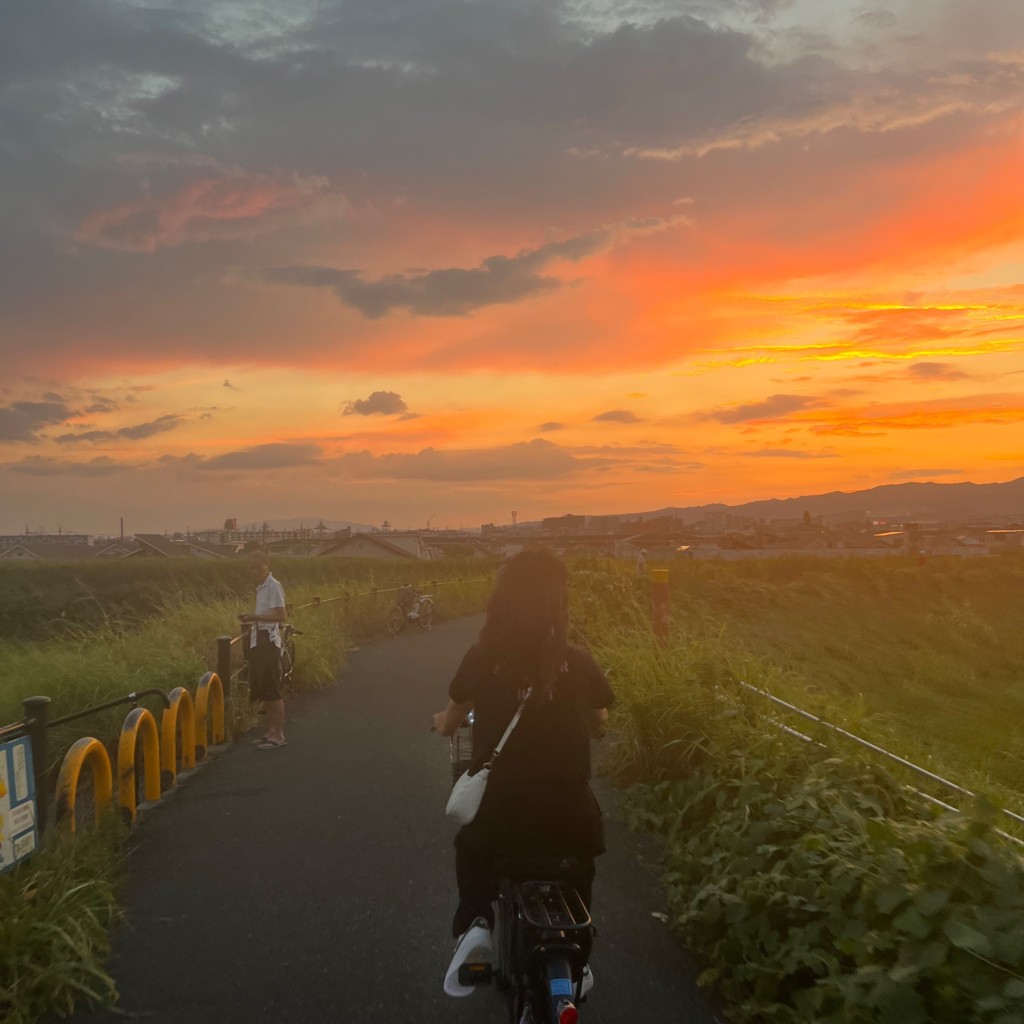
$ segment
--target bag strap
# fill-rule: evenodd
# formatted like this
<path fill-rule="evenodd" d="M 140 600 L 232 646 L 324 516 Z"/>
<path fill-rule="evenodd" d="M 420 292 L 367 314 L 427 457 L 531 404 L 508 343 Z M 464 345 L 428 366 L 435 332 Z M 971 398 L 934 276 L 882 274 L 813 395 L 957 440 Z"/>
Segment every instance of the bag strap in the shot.
<path fill-rule="evenodd" d="M 519 721 L 526 704 L 532 693 L 532 686 L 527 691 L 504 733 L 495 748 L 489 761 L 482 767 L 491 769 L 498 758 L 503 748 Z"/>

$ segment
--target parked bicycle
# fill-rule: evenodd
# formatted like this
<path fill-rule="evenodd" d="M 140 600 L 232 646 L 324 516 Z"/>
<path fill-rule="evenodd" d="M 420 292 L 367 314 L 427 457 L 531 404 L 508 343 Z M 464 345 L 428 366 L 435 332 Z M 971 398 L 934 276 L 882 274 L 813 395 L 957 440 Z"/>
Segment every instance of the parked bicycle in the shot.
<path fill-rule="evenodd" d="M 296 651 L 294 637 L 303 635 L 302 632 L 289 623 L 281 624 L 280 630 L 282 639 L 281 655 L 282 665 L 282 682 L 286 685 L 290 684 L 293 678 L 296 660 Z"/>
<path fill-rule="evenodd" d="M 289 623 L 285 623 L 280 626 L 281 640 L 282 683 L 287 686 L 293 679 L 296 661 L 296 650 L 294 636 L 303 636 L 303 632 Z M 242 651 L 243 660 L 237 674 L 237 679 L 241 682 L 247 682 L 249 678 L 249 646 L 243 646 Z"/>
<path fill-rule="evenodd" d="M 390 634 L 395 635 L 401 631 L 407 623 L 415 623 L 424 629 L 430 629 L 432 625 L 434 609 L 433 595 L 422 593 L 410 584 L 399 587 L 395 605 L 389 613 L 386 623 L 386 628 Z"/>

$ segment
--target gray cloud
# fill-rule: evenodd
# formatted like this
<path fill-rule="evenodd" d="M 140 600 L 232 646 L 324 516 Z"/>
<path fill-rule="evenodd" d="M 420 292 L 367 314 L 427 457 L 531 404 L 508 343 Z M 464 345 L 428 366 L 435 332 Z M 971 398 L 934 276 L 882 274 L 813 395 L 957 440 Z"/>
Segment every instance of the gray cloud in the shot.
<path fill-rule="evenodd" d="M 750 457 L 788 458 L 797 459 L 827 459 L 840 457 L 835 453 L 829 452 L 813 452 L 782 448 L 764 449 L 749 451 L 742 451 L 737 454 Z"/>
<path fill-rule="evenodd" d="M 552 432 L 564 429 L 564 424 L 556 421 L 548 421 L 537 426 L 537 431 L 544 432 Z"/>
<path fill-rule="evenodd" d="M 680 153 L 693 212 L 780 206 L 827 178 L 838 196 L 867 163 L 960 151 L 1021 96 L 1020 75 L 1004 51 L 1020 31 L 1017 4 L 975 0 L 979 13 L 965 22 L 952 3 L 901 8 L 901 34 L 912 35 L 927 18 L 930 31 L 911 54 L 896 33 L 876 37 L 870 61 L 847 60 L 843 49 L 767 59 L 784 27 L 766 22 L 772 2 L 647 2 L 632 5 L 592 4 L 383 0 L 287 4 L 264 1 L 142 6 L 111 0 L 8 0 L 0 40 L 0 102 L 5 186 L 0 194 L 0 358 L 50 365 L 72 337 L 80 360 L 116 360 L 128 335 L 140 359 L 175 335 L 183 358 L 209 355 L 209 340 L 194 324 L 197 308 L 219 325 L 221 352 L 259 362 L 266 350 L 280 351 L 276 296 L 247 296 L 225 285 L 230 267 L 307 274 L 319 268 L 280 266 L 330 245 L 376 253 L 438 224 L 438 247 L 484 232 L 480 224 L 514 226 L 519 238 L 541 238 L 554 224 L 575 235 L 594 224 L 663 212 L 680 196 L 680 170 L 661 159 L 635 159 L 624 174 L 623 155 Z M 558 284 L 509 256 L 512 265 L 394 274 L 324 266 L 325 278 L 281 283 L 335 289 L 342 301 L 371 318 L 402 310 L 445 316 L 541 294 Z M 822 221 L 780 218 L 787 235 L 765 239 L 812 247 Z M 123 296 L 115 325 L 95 296 L 114 266 Z M 837 204 L 827 225 L 831 236 L 864 219 L 856 203 Z M 359 355 L 358 342 L 339 331 L 348 350 Z M 727 159 L 699 159 L 711 146 Z"/>
<path fill-rule="evenodd" d="M 785 394 L 775 394 L 760 402 L 746 403 L 730 408 L 717 410 L 700 414 L 699 419 L 712 420 L 726 424 L 740 423 L 748 421 L 779 418 L 798 410 L 823 404 L 819 398 Z"/>
<path fill-rule="evenodd" d="M 58 443 L 65 444 L 81 442 L 102 442 L 118 440 L 139 440 L 172 430 L 186 422 L 184 417 L 174 414 L 167 414 L 149 422 L 111 430 L 95 430 L 59 435 L 55 439 Z"/>
<path fill-rule="evenodd" d="M 519 479 L 534 480 L 549 480 L 567 477 L 591 467 L 593 463 L 577 458 L 563 448 L 541 439 L 482 450 L 457 450 L 441 451 L 431 448 L 412 454 L 395 453 L 376 456 L 368 452 L 349 453 L 334 461 L 334 467 L 345 476 L 354 479 L 417 479 L 441 481 L 477 481 Z"/>
<path fill-rule="evenodd" d="M 892 11 L 881 9 L 876 9 L 863 12 L 855 16 L 856 21 L 871 29 L 881 30 L 898 27 L 899 22 L 897 17 Z"/>
<path fill-rule="evenodd" d="M 595 422 L 614 422 L 626 424 L 633 424 L 642 422 L 643 421 L 632 412 L 627 410 L 610 410 L 597 415 L 591 419 Z"/>
<path fill-rule="evenodd" d="M 8 472 L 37 476 L 103 476 L 135 468 L 134 467 L 119 463 L 105 456 L 100 456 L 83 463 L 41 456 L 32 456 L 6 467 Z"/>
<path fill-rule="evenodd" d="M 601 231 L 521 252 L 514 257 L 494 256 L 485 259 L 480 267 L 471 269 L 453 268 L 389 275 L 372 281 L 364 280 L 359 271 L 318 266 L 295 266 L 264 269 L 255 275 L 258 280 L 270 283 L 331 290 L 340 301 L 373 320 L 400 310 L 427 316 L 462 316 L 485 306 L 513 302 L 560 286 L 559 280 L 538 273 L 546 266 L 557 261 L 577 261 L 601 248 L 608 241 L 609 233 Z"/>
<path fill-rule="evenodd" d="M 949 468 L 927 468 L 925 469 L 911 469 L 893 472 L 890 475 L 892 479 L 901 480 L 916 480 L 920 478 L 930 478 L 938 476 L 949 476 L 966 477 L 965 471 L 961 469 Z"/>
<path fill-rule="evenodd" d="M 952 380 L 969 379 L 970 375 L 953 367 L 951 364 L 935 362 L 920 362 L 912 364 L 907 367 L 907 374 L 911 379 L 930 380 Z"/>
<path fill-rule="evenodd" d="M 209 458 L 187 457 L 178 464 L 204 471 L 250 471 L 269 470 L 312 465 L 322 461 L 323 453 L 319 445 L 306 443 L 267 443 Z"/>
<path fill-rule="evenodd" d="M 96 396 L 92 400 L 85 408 L 85 412 L 89 414 L 100 414 L 117 411 L 120 407 L 118 403 L 112 399 L 101 396 Z"/>
<path fill-rule="evenodd" d="M 57 395 L 49 395 L 50 400 L 41 402 L 19 401 L 0 407 L 0 441 L 21 441 L 34 442 L 38 440 L 37 433 L 42 428 L 62 423 L 75 414 Z"/>
<path fill-rule="evenodd" d="M 345 404 L 343 415 L 390 415 L 408 413 L 408 408 L 405 402 L 399 394 L 389 391 L 375 391 L 365 399 L 359 399 Z"/>

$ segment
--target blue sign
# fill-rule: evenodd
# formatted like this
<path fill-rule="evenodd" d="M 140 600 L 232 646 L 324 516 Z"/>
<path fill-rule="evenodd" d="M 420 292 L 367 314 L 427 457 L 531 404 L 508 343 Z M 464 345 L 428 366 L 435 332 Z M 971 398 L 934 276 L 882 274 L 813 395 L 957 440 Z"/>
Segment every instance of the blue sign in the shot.
<path fill-rule="evenodd" d="M 35 851 L 39 843 L 36 800 L 31 744 L 27 736 L 0 744 L 0 873 L 5 872 Z"/>
<path fill-rule="evenodd" d="M 573 988 L 571 980 L 562 978 L 550 979 L 550 992 L 553 997 L 565 996 L 570 997 L 573 995 Z"/>

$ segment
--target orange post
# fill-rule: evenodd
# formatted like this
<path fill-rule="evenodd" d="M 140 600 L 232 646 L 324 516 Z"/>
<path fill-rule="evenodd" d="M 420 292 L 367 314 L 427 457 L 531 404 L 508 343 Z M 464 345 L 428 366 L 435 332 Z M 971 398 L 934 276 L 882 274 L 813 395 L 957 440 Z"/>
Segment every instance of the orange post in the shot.
<path fill-rule="evenodd" d="M 654 569 L 650 571 L 651 587 L 651 610 L 653 631 L 660 642 L 667 643 L 669 636 L 671 616 L 670 612 L 669 573 L 666 569 Z"/>
<path fill-rule="evenodd" d="M 163 711 L 161 722 L 161 784 L 165 791 L 175 786 L 179 762 L 177 741 L 180 727 L 181 748 L 180 755 L 180 765 L 182 769 L 191 769 L 195 767 L 196 759 L 195 726 L 194 707 L 191 695 L 184 687 L 176 687 L 169 695 L 170 706 Z"/>
<path fill-rule="evenodd" d="M 158 800 L 161 795 L 160 756 L 158 732 L 155 718 L 147 709 L 136 707 L 130 712 L 122 726 L 117 759 L 119 802 L 128 820 L 134 824 L 137 817 L 137 773 L 136 754 L 139 740 L 142 740 L 144 769 L 145 799 L 150 802 Z"/>
<path fill-rule="evenodd" d="M 194 701 L 195 753 L 196 760 L 202 760 L 206 757 L 208 749 L 208 739 L 210 744 L 222 744 L 225 739 L 225 697 L 222 682 L 218 674 L 213 672 L 206 672 L 198 682 Z M 208 717 L 212 712 L 212 721 L 208 723 Z"/>
<path fill-rule="evenodd" d="M 66 753 L 59 774 L 57 788 L 57 819 L 66 824 L 70 831 L 76 831 L 76 811 L 78 783 L 82 770 L 88 765 L 91 769 L 93 786 L 92 799 L 94 819 L 97 823 L 111 802 L 112 790 L 112 771 L 109 757 L 105 748 L 96 738 L 85 737 L 78 740 Z"/>

